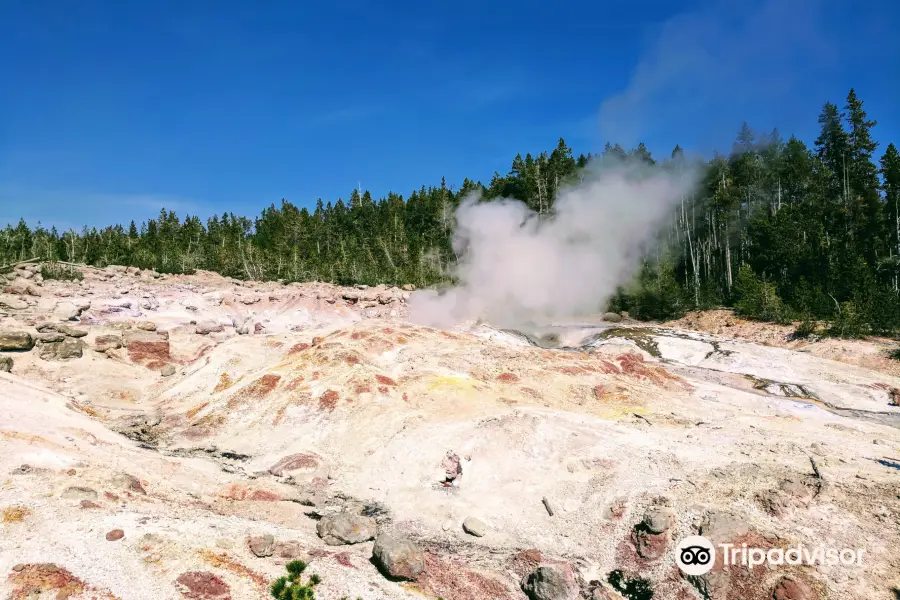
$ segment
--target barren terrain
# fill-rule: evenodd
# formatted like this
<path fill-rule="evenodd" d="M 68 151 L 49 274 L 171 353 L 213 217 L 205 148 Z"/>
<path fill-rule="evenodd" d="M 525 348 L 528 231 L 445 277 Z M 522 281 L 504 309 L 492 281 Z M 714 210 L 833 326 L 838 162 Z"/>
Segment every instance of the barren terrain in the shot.
<path fill-rule="evenodd" d="M 172 277 L 120 267 L 86 270 L 82 282 L 41 281 L 38 265 L 22 265 L 0 282 L 0 373 L 0 583 L 5 598 L 262 599 L 289 559 L 303 558 L 322 579 L 317 598 L 443 598 L 447 600 L 648 597 L 614 591 L 610 579 L 649 587 L 656 599 L 896 600 L 900 595 L 900 371 L 885 341 L 790 342 L 788 328 L 744 322 L 725 312 L 697 313 L 665 326 L 591 320 L 522 333 L 472 323 L 447 331 L 414 326 L 406 320 L 409 289 L 242 282 L 207 273 Z M 808 547 L 865 548 L 862 566 L 725 567 L 719 562 L 708 575 L 688 579 L 675 565 L 674 547 L 683 537 L 701 534 L 716 541 L 766 548 Z M 373 560 L 373 539 L 388 536 L 408 540 L 421 567 L 407 577 L 385 577 Z M 535 591 L 535 571 L 550 567 L 558 580 Z M 351 534 L 337 533 L 342 519 L 354 519 Z"/>

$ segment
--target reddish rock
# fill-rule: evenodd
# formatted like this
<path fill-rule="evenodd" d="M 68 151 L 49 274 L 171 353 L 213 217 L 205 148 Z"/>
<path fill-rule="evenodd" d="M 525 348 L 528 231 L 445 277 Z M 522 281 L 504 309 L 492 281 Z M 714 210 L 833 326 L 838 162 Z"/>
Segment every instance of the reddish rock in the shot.
<path fill-rule="evenodd" d="M 128 352 L 129 357 L 133 362 L 150 363 L 158 363 L 160 368 L 166 364 L 171 360 L 170 351 L 170 345 L 167 336 L 163 336 L 155 332 L 136 331 L 127 334 L 124 341 Z"/>
<path fill-rule="evenodd" d="M 231 591 L 229 587 L 222 579 L 211 573 L 203 571 L 192 571 L 181 574 L 176 580 L 180 592 L 187 598 L 191 600 L 231 600 Z"/>
<path fill-rule="evenodd" d="M 651 560 L 655 560 L 664 555 L 669 541 L 669 537 L 668 533 L 653 533 L 644 529 L 632 531 L 632 541 L 639 556 L 645 559 Z"/>
<path fill-rule="evenodd" d="M 107 541 L 117 541 L 123 538 L 125 534 L 123 530 L 119 529 L 115 529 L 108 532 L 105 537 Z"/>
<path fill-rule="evenodd" d="M 501 382 L 506 383 L 515 383 L 519 381 L 519 377 L 513 373 L 505 372 L 498 375 L 496 379 Z"/>
<path fill-rule="evenodd" d="M 376 376 L 376 380 L 383 385 L 394 386 L 398 385 L 396 381 L 389 377 L 380 374 Z"/>
<path fill-rule="evenodd" d="M 223 489 L 219 494 L 220 497 L 231 500 L 244 501 L 279 501 L 282 497 L 277 493 L 265 490 L 251 488 L 237 484 L 233 484 Z"/>
<path fill-rule="evenodd" d="M 817 596 L 808 584 L 802 580 L 789 577 L 784 577 L 779 582 L 774 589 L 773 596 L 774 600 L 816 600 Z"/>
<path fill-rule="evenodd" d="M 80 505 L 80 509 L 92 509 L 101 508 L 101 505 L 95 502 L 88 500 L 81 500 Z"/>
<path fill-rule="evenodd" d="M 328 390 L 319 397 L 319 408 L 322 410 L 332 411 L 336 408 L 339 398 L 339 396 L 337 392 L 333 390 Z"/>
<path fill-rule="evenodd" d="M 313 470 L 319 467 L 320 461 L 320 456 L 310 453 L 298 453 L 290 455 L 284 457 L 267 470 L 269 473 L 276 476 L 282 476 L 287 472 L 298 470 Z"/>

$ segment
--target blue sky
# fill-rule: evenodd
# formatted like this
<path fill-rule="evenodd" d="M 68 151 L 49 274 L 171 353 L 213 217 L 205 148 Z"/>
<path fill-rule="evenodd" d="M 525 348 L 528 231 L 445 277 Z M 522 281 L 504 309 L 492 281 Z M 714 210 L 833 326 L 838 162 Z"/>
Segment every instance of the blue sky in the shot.
<path fill-rule="evenodd" d="M 577 152 L 596 151 L 609 138 L 627 145 L 642 139 L 656 155 L 668 154 L 675 143 L 702 153 L 728 148 L 743 119 L 761 131 L 775 127 L 811 142 L 816 134 L 816 117 L 824 100 L 841 103 L 853 85 L 878 124 L 876 138 L 900 143 L 900 3 L 890 0 L 801 0 L 645 2 L 430 1 L 378 3 L 365 0 L 313 2 L 157 1 L 147 2 L 2 0 L 0 8 L 0 221 L 24 219 L 63 227 L 146 220 L 162 207 L 206 216 L 228 210 L 250 216 L 283 197 L 301 206 L 346 195 L 359 183 L 379 197 L 392 190 L 403 194 L 444 177 L 456 185 L 466 176 L 487 181 L 495 170 L 506 172 L 514 154 L 550 150 L 562 135 Z"/>

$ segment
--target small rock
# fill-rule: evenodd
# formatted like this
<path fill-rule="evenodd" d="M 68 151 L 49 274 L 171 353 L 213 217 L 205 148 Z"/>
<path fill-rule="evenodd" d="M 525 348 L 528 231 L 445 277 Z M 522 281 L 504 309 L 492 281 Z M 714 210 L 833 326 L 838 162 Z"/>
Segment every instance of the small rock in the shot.
<path fill-rule="evenodd" d="M 790 577 L 784 577 L 779 582 L 774 589 L 773 596 L 774 600 L 814 600 L 819 597 L 804 581 Z"/>
<path fill-rule="evenodd" d="M 446 520 L 442 525 L 442 531 L 446 531 L 450 530 L 453 526 L 453 521 L 451 520 Z"/>
<path fill-rule="evenodd" d="M 531 600 L 575 600 L 579 594 L 579 587 L 573 571 L 569 565 L 555 564 L 549 564 L 540 566 L 524 578 L 521 585 L 522 589 Z"/>
<path fill-rule="evenodd" d="M 138 322 L 137 327 L 139 330 L 148 331 L 152 332 L 157 330 L 157 326 L 156 323 L 150 322 L 148 321 Z"/>
<path fill-rule="evenodd" d="M 97 503 L 90 500 L 80 500 L 80 509 L 92 509 L 101 508 L 101 505 Z"/>
<path fill-rule="evenodd" d="M 262 536 L 253 536 L 248 539 L 248 546 L 253 554 L 258 557 L 269 557 L 274 553 L 275 545 L 275 541 L 274 536 L 267 534 Z"/>
<path fill-rule="evenodd" d="M 118 489 L 131 491 L 142 495 L 146 495 L 146 492 L 139 479 L 127 473 L 118 473 L 109 479 L 109 483 L 111 486 Z"/>
<path fill-rule="evenodd" d="M 323 517 L 317 524 L 317 534 L 329 545 L 335 545 L 354 544 L 368 541 L 374 538 L 377 530 L 377 523 L 373 518 L 347 513 L 339 513 L 334 515 Z"/>
<path fill-rule="evenodd" d="M 13 365 L 13 359 L 8 356 L 0 356 L 0 372 L 5 372 L 10 373 L 12 369 Z"/>
<path fill-rule="evenodd" d="M 488 527 L 484 522 L 477 518 L 473 517 L 465 519 L 462 526 L 465 532 L 476 537 L 482 537 L 487 533 Z"/>
<path fill-rule="evenodd" d="M 405 291 L 410 292 L 415 290 L 415 286 L 412 284 L 404 284 L 401 288 Z"/>
<path fill-rule="evenodd" d="M 176 370 L 174 366 L 170 364 L 166 364 L 160 371 L 162 377 L 169 377 L 175 374 Z"/>
<path fill-rule="evenodd" d="M 13 566 L 12 569 L 15 572 L 20 572 L 24 570 L 25 569 L 25 565 L 20 563 Z"/>
<path fill-rule="evenodd" d="M 444 481 L 450 483 L 462 477 L 462 469 L 460 459 L 458 455 L 451 451 L 448 451 L 441 464 L 441 466 L 444 471 L 445 477 Z"/>
<path fill-rule="evenodd" d="M 61 497 L 65 499 L 92 500 L 97 498 L 98 496 L 97 492 L 93 489 L 79 486 L 68 487 L 62 494 Z"/>
<path fill-rule="evenodd" d="M 119 529 L 115 529 L 108 532 L 105 537 L 107 541 L 116 541 L 122 539 L 125 535 L 123 530 Z"/>
<path fill-rule="evenodd" d="M 415 543 L 408 539 L 402 538 L 387 534 L 382 534 L 377 537 L 374 545 L 372 558 L 375 563 L 384 574 L 395 579 L 415 580 L 425 571 L 425 561 L 424 554 Z"/>
<path fill-rule="evenodd" d="M 34 346 L 34 340 L 30 333 L 18 331 L 0 331 L 0 351 L 30 351 Z"/>

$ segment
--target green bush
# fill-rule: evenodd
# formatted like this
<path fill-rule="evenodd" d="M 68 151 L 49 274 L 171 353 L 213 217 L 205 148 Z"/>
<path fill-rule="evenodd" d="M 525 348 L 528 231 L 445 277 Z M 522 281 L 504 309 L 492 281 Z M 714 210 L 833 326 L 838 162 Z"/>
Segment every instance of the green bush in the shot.
<path fill-rule="evenodd" d="M 756 275 L 749 265 L 743 265 L 739 271 L 734 287 L 737 298 L 735 305 L 736 314 L 763 321 L 767 321 L 785 324 L 789 324 L 789 311 L 781 299 L 777 294 L 775 285 Z"/>
<path fill-rule="evenodd" d="M 840 304 L 840 310 L 828 331 L 829 335 L 836 337 L 847 338 L 860 338 L 865 336 L 867 332 L 867 328 L 864 316 L 854 301 L 847 301 Z"/>
<path fill-rule="evenodd" d="M 314 587 L 319 584 L 321 580 L 318 575 L 314 574 L 309 576 L 307 583 L 303 583 L 301 577 L 307 566 L 305 562 L 299 560 L 295 560 L 288 563 L 286 567 L 288 574 L 277 579 L 272 585 L 270 589 L 272 596 L 277 600 L 315 600 Z"/>
<path fill-rule="evenodd" d="M 84 280 L 83 272 L 77 268 L 55 262 L 48 262 L 41 265 L 41 276 L 46 280 L 62 280 L 66 281 L 77 280 Z"/>
<path fill-rule="evenodd" d="M 808 315 L 807 314 L 795 329 L 792 335 L 793 339 L 806 339 L 816 333 L 817 329 L 817 321 Z"/>

